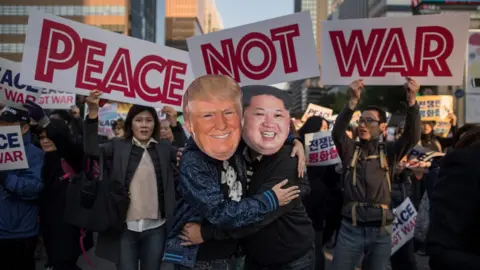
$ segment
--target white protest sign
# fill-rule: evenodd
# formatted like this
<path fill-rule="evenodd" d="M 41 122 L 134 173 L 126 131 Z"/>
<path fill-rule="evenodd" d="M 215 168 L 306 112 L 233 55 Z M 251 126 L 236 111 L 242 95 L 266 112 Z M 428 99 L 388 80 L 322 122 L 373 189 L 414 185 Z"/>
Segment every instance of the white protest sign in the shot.
<path fill-rule="evenodd" d="M 17 126 L 2 126 L 0 130 L 0 171 L 20 169 L 24 169 L 29 167 L 27 158 L 25 152 L 22 134 L 21 131 L 20 126 L 16 125 Z"/>
<path fill-rule="evenodd" d="M 117 112 L 117 104 L 115 103 L 108 103 L 99 109 L 99 119 L 98 134 L 104 136 L 113 136 L 112 123 L 119 118 L 119 116 Z"/>
<path fill-rule="evenodd" d="M 37 102 L 40 96 L 40 89 L 29 86 L 23 84 L 23 78 L 20 78 L 20 74 L 21 64 L 16 62 L 11 61 L 0 57 L 0 102 L 4 105 L 23 110 L 27 110 L 22 106 L 27 100 L 31 100 Z"/>
<path fill-rule="evenodd" d="M 404 85 L 406 76 L 414 77 L 420 85 L 461 85 L 463 81 L 464 60 L 468 31 L 470 24 L 470 18 L 461 13 L 457 14 L 450 14 L 364 19 L 324 21 L 322 25 L 322 66 L 327 68 L 322 68 L 321 75 L 323 84 L 330 85 L 349 85 L 353 79 L 363 78 L 366 85 Z"/>
<path fill-rule="evenodd" d="M 75 105 L 75 101 L 76 95 L 71 93 L 67 93 L 62 91 L 58 91 L 50 89 L 42 89 L 42 93 L 39 100 L 38 104 L 43 108 L 46 109 L 70 109 L 71 106 Z"/>
<path fill-rule="evenodd" d="M 119 34 L 31 9 L 29 17 L 22 66 L 22 79 L 27 83 L 46 88 L 67 90 L 72 93 L 83 95 L 88 95 L 91 90 L 98 89 L 105 93 L 101 98 L 154 107 L 173 106 L 177 111 L 181 111 L 183 95 L 186 88 L 193 79 L 187 52 Z"/>
<path fill-rule="evenodd" d="M 207 74 L 219 74 L 228 75 L 236 80 L 241 86 L 250 85 L 268 85 L 287 81 L 291 81 L 318 76 L 320 74 L 317 60 L 310 13 L 307 11 L 229 29 L 203 35 L 191 36 L 187 41 L 194 74 L 198 77 Z"/>
<path fill-rule="evenodd" d="M 475 124 L 476 124 L 480 123 L 480 105 L 479 107 L 480 101 L 480 94 L 477 95 L 473 94 L 467 94 L 465 107 L 465 113 L 466 117 L 465 118 L 466 123 Z"/>
<path fill-rule="evenodd" d="M 417 212 L 410 199 L 406 198 L 398 207 L 393 210 L 395 217 L 394 222 L 392 226 L 392 245 L 391 254 L 393 254 L 407 242 L 413 238 L 416 222 Z"/>
<path fill-rule="evenodd" d="M 324 166 L 336 164 L 341 162 L 338 154 L 331 135 L 331 131 L 323 131 L 321 132 L 305 134 L 305 148 L 307 156 L 307 166 Z"/>
<path fill-rule="evenodd" d="M 301 119 L 303 121 L 301 122 L 305 122 L 309 117 L 316 115 L 314 116 L 320 116 L 326 119 L 326 120 L 332 116 L 333 110 L 329 108 L 327 108 L 317 105 L 310 103 L 307 108 L 304 114 Z"/>
<path fill-rule="evenodd" d="M 469 29 L 467 56 L 466 67 L 466 86 L 465 90 L 467 94 L 475 94 L 480 95 L 480 30 Z"/>

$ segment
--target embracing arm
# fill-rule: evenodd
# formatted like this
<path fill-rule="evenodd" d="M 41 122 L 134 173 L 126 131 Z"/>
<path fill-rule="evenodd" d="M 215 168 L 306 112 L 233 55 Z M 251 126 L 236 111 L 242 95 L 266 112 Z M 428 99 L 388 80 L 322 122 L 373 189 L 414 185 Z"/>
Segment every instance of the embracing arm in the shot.
<path fill-rule="evenodd" d="M 278 208 L 279 204 L 278 200 L 274 192 L 269 189 L 262 193 L 240 201 L 234 201 L 225 199 L 218 180 L 219 175 L 218 168 L 213 164 L 207 162 L 200 157 L 195 157 L 193 153 L 185 153 L 181 160 L 180 175 L 180 184 L 184 192 L 186 201 L 195 208 L 196 212 L 213 225 L 228 229 L 231 228 L 236 228 L 255 223 L 263 219 L 266 214 Z"/>
<path fill-rule="evenodd" d="M 201 225 L 201 234 L 204 241 L 215 240 L 219 241 L 234 238 L 241 238 L 255 233 L 261 230 L 292 209 L 301 205 L 301 199 L 297 198 L 291 203 L 276 209 L 272 212 L 268 213 L 265 218 L 254 224 L 241 228 L 233 230 L 223 230 L 216 227 L 213 224 L 205 223 Z M 259 192 L 262 192 L 266 190 L 270 190 L 273 186 L 279 183 L 285 179 L 289 179 L 289 187 L 295 183 L 299 183 L 300 180 L 297 175 L 297 162 L 295 158 L 285 157 L 272 169 L 273 175 L 269 174 L 263 182 L 264 184 L 260 187 Z"/>

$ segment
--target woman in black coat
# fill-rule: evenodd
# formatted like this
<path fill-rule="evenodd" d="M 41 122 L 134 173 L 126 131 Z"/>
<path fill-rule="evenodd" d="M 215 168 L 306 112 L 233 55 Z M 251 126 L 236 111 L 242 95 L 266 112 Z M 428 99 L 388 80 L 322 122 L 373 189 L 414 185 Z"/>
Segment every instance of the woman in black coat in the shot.
<path fill-rule="evenodd" d="M 339 187 L 340 181 L 340 175 L 335 170 L 335 165 L 327 166 L 307 166 L 307 170 L 308 180 L 311 188 L 310 195 L 304 201 L 305 206 L 308 214 L 313 223 L 316 234 L 315 244 L 316 250 L 316 270 L 321 270 L 325 269 L 325 261 L 323 251 L 323 245 L 331 239 L 335 230 L 340 227 L 341 218 L 340 214 L 342 205 L 341 196 L 341 192 Z M 305 134 L 329 130 L 329 124 L 325 119 L 319 116 L 311 116 L 299 130 L 298 134 L 301 140 L 305 141 Z"/>
<path fill-rule="evenodd" d="M 82 162 L 84 155 L 83 146 L 73 143 L 70 134 L 69 128 L 63 120 L 51 119 L 49 124 L 40 131 L 40 145 L 45 153 L 43 169 L 42 173 L 44 181 L 44 189 L 40 199 L 40 220 L 41 230 L 48 259 L 48 267 L 52 267 L 55 270 L 64 270 L 81 269 L 76 266 L 78 258 L 81 253 L 80 238 L 80 229 L 63 221 L 65 208 L 66 190 L 71 176 L 79 173 L 82 169 Z M 87 234 L 83 241 L 84 246 L 87 250 L 93 246 L 93 240 L 91 234 Z"/>

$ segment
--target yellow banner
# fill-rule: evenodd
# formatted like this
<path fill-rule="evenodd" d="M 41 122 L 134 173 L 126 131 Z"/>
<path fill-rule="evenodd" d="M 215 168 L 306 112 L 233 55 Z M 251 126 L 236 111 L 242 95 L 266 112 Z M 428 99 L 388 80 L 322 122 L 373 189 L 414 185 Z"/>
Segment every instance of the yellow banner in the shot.
<path fill-rule="evenodd" d="M 420 113 L 422 121 L 439 121 L 446 120 L 449 113 L 453 112 L 453 97 L 444 95 L 432 95 L 430 96 L 418 96 L 416 99 L 419 105 L 420 109 Z"/>

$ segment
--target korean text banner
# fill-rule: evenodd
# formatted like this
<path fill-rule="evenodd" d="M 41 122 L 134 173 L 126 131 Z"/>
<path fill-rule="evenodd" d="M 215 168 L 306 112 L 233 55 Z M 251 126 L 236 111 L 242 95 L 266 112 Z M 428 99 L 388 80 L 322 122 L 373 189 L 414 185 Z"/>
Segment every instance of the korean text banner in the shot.
<path fill-rule="evenodd" d="M 395 219 L 392 228 L 392 244 L 391 253 L 392 255 L 407 242 L 414 237 L 414 231 L 416 223 L 417 212 L 410 199 L 406 198 L 403 203 L 393 210 L 395 215 Z"/>
<path fill-rule="evenodd" d="M 327 108 L 317 105 L 310 103 L 307 108 L 301 120 L 304 122 L 310 117 L 315 115 L 316 116 L 320 116 L 326 119 L 330 118 L 332 116 L 333 110 L 329 108 Z"/>
<path fill-rule="evenodd" d="M 14 62 L 0 57 L 0 102 L 4 105 L 12 107 L 17 109 L 26 110 L 23 105 L 27 100 L 31 100 L 37 102 L 39 98 L 41 93 L 39 88 L 34 88 L 34 87 L 23 84 L 23 75 L 20 79 L 20 71 L 21 67 L 20 63 Z"/>
<path fill-rule="evenodd" d="M 462 85 L 463 81 L 464 59 L 468 31 L 470 24 L 470 18 L 462 13 L 455 14 L 450 14 L 364 19 L 324 21 L 322 28 L 322 65 L 321 74 L 323 84 L 330 85 L 349 85 L 353 79 L 363 78 L 366 85 L 404 85 L 406 76 L 414 77 L 420 85 Z"/>
<path fill-rule="evenodd" d="M 20 126 L 2 126 L 0 130 L 0 171 L 20 169 L 24 169 L 29 167 L 27 158 L 25 152 L 22 134 L 21 131 Z"/>
<path fill-rule="evenodd" d="M 311 133 L 305 135 L 305 146 L 307 157 L 307 166 L 324 166 L 336 164 L 341 161 L 338 154 L 331 135 L 331 131 L 321 131 L 323 132 Z"/>
<path fill-rule="evenodd" d="M 309 12 L 301 12 L 290 15 L 207 34 L 193 36 L 187 39 L 188 46 L 194 74 L 198 77 L 207 74 L 219 74 L 228 75 L 236 80 L 241 86 L 258 84 L 265 85 L 319 76 L 319 71 L 313 34 L 311 17 Z"/>
<path fill-rule="evenodd" d="M 453 112 L 453 97 L 445 95 L 432 95 L 430 96 L 417 96 L 416 99 L 419 105 L 420 109 L 420 113 L 422 121 L 438 121 L 445 120 L 450 112 Z"/>
<path fill-rule="evenodd" d="M 50 89 L 42 89 L 42 93 L 39 100 L 38 104 L 43 108 L 46 109 L 68 109 L 75 104 L 76 95 L 71 93 L 67 93 L 62 91 L 58 91 Z"/>
<path fill-rule="evenodd" d="M 76 22 L 42 12 L 34 9 L 30 9 L 22 66 L 22 78 L 26 83 L 45 88 L 60 89 L 82 95 L 88 95 L 93 89 L 98 89 L 105 93 L 102 98 L 112 100 L 155 107 L 172 106 L 178 111 L 182 111 L 182 100 L 185 89 L 193 79 L 187 52 L 152 43 Z"/>

